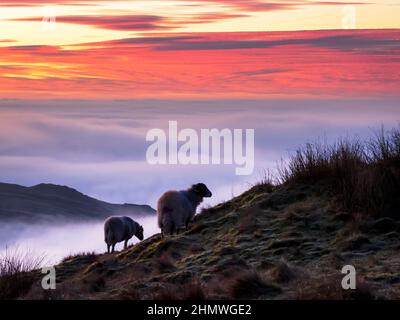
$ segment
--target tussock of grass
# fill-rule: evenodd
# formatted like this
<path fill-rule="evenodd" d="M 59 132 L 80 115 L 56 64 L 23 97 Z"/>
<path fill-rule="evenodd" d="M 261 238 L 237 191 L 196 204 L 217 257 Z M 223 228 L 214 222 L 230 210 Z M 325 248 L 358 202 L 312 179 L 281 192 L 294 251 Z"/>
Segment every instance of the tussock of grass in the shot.
<path fill-rule="evenodd" d="M 83 252 L 75 254 L 71 254 L 63 258 L 61 262 L 66 262 L 70 260 L 77 259 L 82 259 L 82 258 L 88 261 L 93 261 L 94 263 L 97 259 L 97 254 L 93 251 L 91 252 Z"/>
<path fill-rule="evenodd" d="M 273 284 L 269 281 L 262 275 L 258 272 L 254 270 L 247 270 L 249 271 L 244 271 L 236 275 L 227 285 L 232 298 L 239 299 L 253 299 L 257 298 L 262 295 L 275 295 L 280 293 L 281 289 L 277 286 Z"/>
<path fill-rule="evenodd" d="M 37 269 L 44 263 L 44 256 L 37 256 L 28 251 L 23 253 L 17 249 L 11 251 L 7 250 L 4 254 L 0 256 L 0 300 L 13 299 L 25 294 L 31 287 L 36 278 L 36 276 L 33 270 Z"/>
<path fill-rule="evenodd" d="M 398 195 L 400 188 L 400 129 L 394 129 L 387 132 L 382 130 L 372 138 L 366 141 L 361 141 L 357 139 L 342 139 L 331 145 L 322 144 L 318 142 L 307 144 L 303 147 L 298 149 L 295 154 L 290 157 L 289 161 L 279 168 L 279 179 L 282 184 L 305 183 L 311 184 L 327 180 L 329 188 L 336 193 L 337 197 L 345 208 L 354 212 L 360 211 L 371 214 L 383 216 L 389 216 L 398 215 L 400 208 L 400 199 Z"/>
<path fill-rule="evenodd" d="M 263 171 L 260 177 L 256 183 L 250 185 L 250 190 L 254 191 L 258 191 L 261 190 L 265 192 L 269 193 L 273 192 L 276 186 L 276 179 L 274 175 L 270 169 L 268 169 Z"/>

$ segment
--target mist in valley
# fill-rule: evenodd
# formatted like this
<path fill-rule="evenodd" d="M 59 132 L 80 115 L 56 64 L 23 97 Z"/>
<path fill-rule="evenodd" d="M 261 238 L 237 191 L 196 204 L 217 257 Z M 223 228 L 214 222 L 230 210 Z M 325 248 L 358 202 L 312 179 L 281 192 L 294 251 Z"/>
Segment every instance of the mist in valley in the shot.
<path fill-rule="evenodd" d="M 12 222 L 0 223 L 0 257 L 9 253 L 28 254 L 34 257 L 44 257 L 43 265 L 56 264 L 67 256 L 87 252 L 104 253 L 106 250 L 103 228 L 104 221 L 100 220 L 96 221 L 76 222 L 66 221 L 59 224 L 51 223 L 30 224 L 23 222 Z M 144 233 L 145 239 L 160 231 L 157 226 L 156 216 L 142 217 L 138 217 L 130 216 L 144 227 Z M 129 245 L 140 241 L 134 236 L 128 243 Z M 123 242 L 116 245 L 116 250 L 119 251 L 123 248 Z"/>

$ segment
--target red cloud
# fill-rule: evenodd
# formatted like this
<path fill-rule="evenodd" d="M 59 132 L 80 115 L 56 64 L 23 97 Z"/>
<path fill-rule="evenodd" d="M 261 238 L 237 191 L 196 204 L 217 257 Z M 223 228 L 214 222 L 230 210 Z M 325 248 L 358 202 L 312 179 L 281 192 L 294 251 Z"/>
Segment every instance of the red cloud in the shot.
<path fill-rule="evenodd" d="M 117 98 L 198 96 L 208 98 L 223 96 L 236 97 L 257 97 L 269 95 L 344 96 L 377 95 L 396 95 L 400 90 L 400 45 L 397 40 L 400 36 L 400 30 L 358 30 L 348 31 L 268 32 L 189 34 L 170 34 L 152 38 L 148 37 L 124 39 L 93 44 L 82 44 L 78 50 L 44 46 L 25 46 L 0 48 L 3 65 L 8 63 L 11 68 L 2 68 L 0 79 L 0 97 L 20 97 Z"/>

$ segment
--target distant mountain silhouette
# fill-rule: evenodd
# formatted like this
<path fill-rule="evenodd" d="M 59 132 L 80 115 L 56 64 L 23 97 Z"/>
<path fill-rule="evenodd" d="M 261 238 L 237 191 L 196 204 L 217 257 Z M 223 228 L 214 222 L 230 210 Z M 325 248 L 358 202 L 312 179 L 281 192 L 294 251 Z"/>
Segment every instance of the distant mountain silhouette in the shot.
<path fill-rule="evenodd" d="M 76 190 L 70 187 L 51 184 L 40 184 L 30 187 L 23 186 L 14 184 L 0 183 L 0 221 L 12 220 L 33 221 L 37 220 L 39 221 L 63 218 L 76 220 L 102 218 L 112 215 L 133 215 L 142 216 L 156 213 L 154 209 L 147 205 L 125 204 L 113 204 L 98 200 L 83 194 Z"/>

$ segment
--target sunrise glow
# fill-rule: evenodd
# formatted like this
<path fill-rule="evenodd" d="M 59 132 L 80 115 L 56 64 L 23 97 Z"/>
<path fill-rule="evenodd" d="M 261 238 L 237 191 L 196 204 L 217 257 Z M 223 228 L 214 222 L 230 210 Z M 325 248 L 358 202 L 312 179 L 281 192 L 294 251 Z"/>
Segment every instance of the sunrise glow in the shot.
<path fill-rule="evenodd" d="M 113 98 L 162 97 L 276 97 L 293 95 L 310 96 L 362 95 L 365 91 L 371 94 L 393 94 L 399 91 L 399 84 L 400 20 L 400 6 L 388 0 L 377 3 L 338 1 L 334 2 L 314 1 L 281 1 L 269 2 L 260 0 L 154 1 L 77 1 L 62 0 L 54 1 L 33 0 L 29 1 L 11 1 L 0 4 L 0 98 Z"/>

